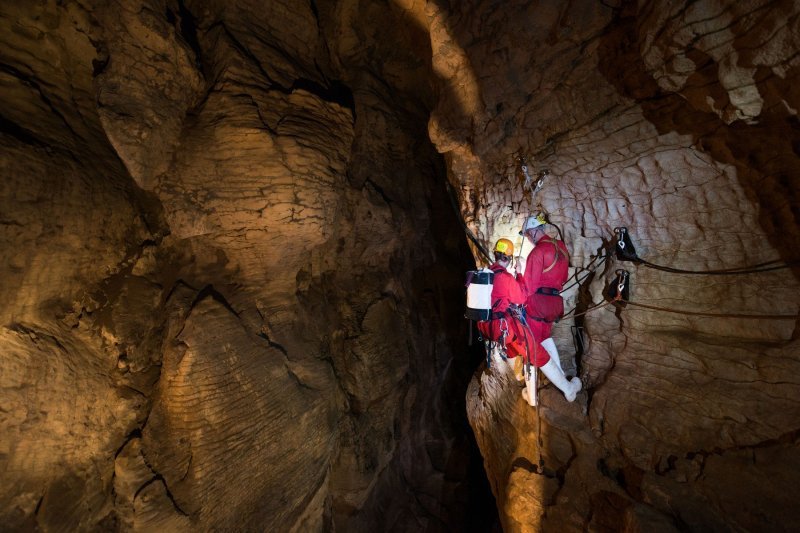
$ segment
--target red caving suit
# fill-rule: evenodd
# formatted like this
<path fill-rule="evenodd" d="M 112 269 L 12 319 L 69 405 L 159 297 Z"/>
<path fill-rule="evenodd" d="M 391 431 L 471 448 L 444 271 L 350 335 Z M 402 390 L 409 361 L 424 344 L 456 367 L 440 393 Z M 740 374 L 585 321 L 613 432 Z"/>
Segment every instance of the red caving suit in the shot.
<path fill-rule="evenodd" d="M 524 286 L 526 294 L 526 311 L 528 324 L 538 344 L 550 337 L 552 329 L 552 323 L 563 315 L 564 309 L 563 300 L 559 293 L 568 278 L 569 258 L 569 253 L 563 241 L 544 235 L 536 243 L 534 248 L 527 257 L 524 275 L 517 278 Z M 543 352 L 545 350 L 537 346 Z"/>
<path fill-rule="evenodd" d="M 536 350 L 536 365 L 541 366 L 549 362 L 549 355 L 541 346 L 537 346 L 529 330 L 526 335 L 525 327 L 507 311 L 510 304 L 523 306 L 526 300 L 523 286 L 500 264 L 494 263 L 489 267 L 495 274 L 491 298 L 493 315 L 505 315 L 491 320 L 478 323 L 478 329 L 485 337 L 493 341 L 499 340 L 503 329 L 507 328 L 508 332 L 505 341 L 506 356 L 510 358 L 514 358 L 520 355 L 525 356 L 529 351 L 532 362 L 534 358 L 534 350 Z M 526 349 L 526 337 L 530 347 Z"/>

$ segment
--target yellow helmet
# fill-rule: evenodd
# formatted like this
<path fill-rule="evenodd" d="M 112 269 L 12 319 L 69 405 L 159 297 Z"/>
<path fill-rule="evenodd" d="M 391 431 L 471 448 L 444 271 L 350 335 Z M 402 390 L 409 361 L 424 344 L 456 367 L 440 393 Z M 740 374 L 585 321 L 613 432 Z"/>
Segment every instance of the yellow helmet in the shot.
<path fill-rule="evenodd" d="M 498 252 L 508 256 L 513 256 L 514 246 L 511 240 L 504 238 L 500 238 L 497 242 L 494 248 L 494 252 Z"/>

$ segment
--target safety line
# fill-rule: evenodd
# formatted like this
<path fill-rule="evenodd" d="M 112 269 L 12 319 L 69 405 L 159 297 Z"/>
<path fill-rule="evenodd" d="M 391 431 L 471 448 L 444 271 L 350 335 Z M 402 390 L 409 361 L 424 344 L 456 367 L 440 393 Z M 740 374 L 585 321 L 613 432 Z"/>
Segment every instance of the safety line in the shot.
<path fill-rule="evenodd" d="M 461 224 L 463 229 L 469 238 L 476 247 L 487 260 L 490 264 L 494 261 L 484 246 L 478 240 L 472 232 L 467 226 L 465 221 L 464 221 L 457 203 L 454 190 L 448 179 L 446 181 L 446 187 L 448 191 L 452 206 L 455 212 L 457 218 Z"/>
<path fill-rule="evenodd" d="M 773 264 L 779 261 L 771 261 L 748 267 L 743 267 L 727 269 L 700 271 L 687 270 L 655 264 L 637 257 L 634 261 L 648 267 L 658 270 L 671 273 L 706 275 L 736 275 L 757 273 L 774 271 L 800 265 L 800 261 L 787 262 L 783 264 L 769 267 L 767 265 Z"/>
<path fill-rule="evenodd" d="M 581 267 L 580 266 L 581 270 L 576 269 L 575 273 L 567 279 L 564 283 L 566 284 L 574 278 L 576 278 L 581 274 L 586 271 L 593 271 L 597 268 L 592 265 L 597 259 L 601 259 L 606 260 L 608 254 L 603 255 L 598 255 L 591 259 L 591 260 L 585 267 Z M 565 288 L 561 291 L 566 290 Z"/>
<path fill-rule="evenodd" d="M 763 319 L 778 320 L 795 320 L 800 319 L 800 314 L 796 315 L 779 315 L 747 314 L 696 312 L 692 311 L 674 309 L 648 305 L 635 302 L 620 300 L 632 306 L 653 310 L 687 315 L 712 317 L 721 318 Z"/>
<path fill-rule="evenodd" d="M 562 316 L 559 320 L 560 321 L 566 318 L 573 318 L 585 315 L 590 312 L 594 311 L 594 310 L 602 308 L 610 304 L 615 302 L 617 300 L 610 300 L 612 301 L 607 301 L 600 304 L 595 305 L 580 313 L 572 314 L 577 308 L 577 306 Z"/>
<path fill-rule="evenodd" d="M 623 300 L 618 300 L 622 303 L 641 308 L 650 310 L 667 312 L 686 315 L 711 317 L 716 318 L 760 319 L 775 320 L 796 320 L 800 319 L 800 314 L 794 315 L 766 314 L 748 314 L 700 312 L 667 308 L 658 306 L 654 306 Z M 606 306 L 615 302 L 612 300 L 593 306 L 582 312 L 572 315 L 571 314 L 576 308 L 563 315 L 559 321 L 568 318 L 575 318 Z"/>
<path fill-rule="evenodd" d="M 612 254 L 608 253 L 603 256 L 601 261 L 593 267 L 591 267 L 591 263 L 601 256 L 598 256 L 590 262 L 585 269 L 579 272 L 578 271 L 572 276 L 566 281 L 575 277 L 576 281 L 567 287 L 558 292 L 562 295 L 564 293 L 576 285 L 578 285 L 587 279 L 591 273 L 594 273 L 608 258 Z M 589 273 L 581 279 L 577 279 L 577 276 L 585 272 Z"/>

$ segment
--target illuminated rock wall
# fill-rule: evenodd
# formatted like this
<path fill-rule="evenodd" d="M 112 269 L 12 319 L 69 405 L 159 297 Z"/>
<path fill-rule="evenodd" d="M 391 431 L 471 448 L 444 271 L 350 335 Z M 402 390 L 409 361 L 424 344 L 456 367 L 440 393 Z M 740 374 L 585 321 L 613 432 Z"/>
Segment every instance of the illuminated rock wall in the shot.
<path fill-rule="evenodd" d="M 467 474 L 469 455 L 463 396 L 505 531 L 791 530 L 800 528 L 793 497 L 800 467 L 797 321 L 691 315 L 606 306 L 555 326 L 555 338 L 567 364 L 574 350 L 570 326 L 581 325 L 586 339 L 576 364 L 589 392 L 573 405 L 547 385 L 539 414 L 525 405 L 513 377 L 467 354 L 461 275 L 480 254 L 468 248 L 445 186 L 448 181 L 467 228 L 487 247 L 501 236 L 514 238 L 525 215 L 542 207 L 562 229 L 577 273 L 612 244 L 614 227 L 628 227 L 641 258 L 683 269 L 717 269 L 799 258 L 798 8 L 791 1 L 711 2 L 357 0 L 297 2 L 154 0 L 142 3 L 99 1 L 6 3 L 0 6 L 0 159 L 5 176 L 0 185 L 0 400 L 0 520 L 8 529 L 81 530 L 460 530 L 483 527 Z M 604 286 L 621 267 L 632 274 L 631 302 L 713 314 L 798 314 L 798 267 L 741 276 L 690 276 L 655 270 L 610 259 L 566 294 L 568 309 L 602 303 Z M 517 157 L 525 156 L 533 176 L 549 168 L 542 190 L 535 195 L 518 169 Z"/>
<path fill-rule="evenodd" d="M 560 228 L 572 252 L 572 273 L 589 264 L 614 238 L 614 227 L 628 227 L 642 259 L 687 270 L 725 269 L 767 261 L 797 261 L 798 205 L 798 8 L 790 2 L 658 2 L 624 3 L 625 9 L 601 2 L 509 2 L 494 12 L 486 2 L 469 2 L 435 12 L 432 33 L 447 36 L 448 46 L 434 47 L 434 65 L 458 91 L 439 101 L 430 123 L 431 136 L 448 160 L 451 180 L 460 193 L 462 214 L 479 239 L 488 245 L 500 237 L 515 237 L 525 215 L 541 207 Z M 468 411 L 484 457 L 505 530 L 777 530 L 798 528 L 800 516 L 792 503 L 798 460 L 798 366 L 797 319 L 740 318 L 678 314 L 628 305 L 623 311 L 607 306 L 557 325 L 553 333 L 566 362 L 575 353 L 571 325 L 583 326 L 587 345 L 577 359 L 589 395 L 578 405 L 569 405 L 551 386 L 542 391 L 541 423 L 520 397 L 519 387 L 498 367 L 477 373 L 468 391 Z M 797 316 L 800 305 L 796 267 L 746 275 L 704 276 L 669 273 L 611 259 L 566 295 L 567 309 L 604 303 L 603 290 L 618 268 L 631 271 L 631 302 L 696 313 Z M 525 155 L 534 179 L 543 168 L 551 171 L 537 197 L 526 187 L 515 159 Z"/>

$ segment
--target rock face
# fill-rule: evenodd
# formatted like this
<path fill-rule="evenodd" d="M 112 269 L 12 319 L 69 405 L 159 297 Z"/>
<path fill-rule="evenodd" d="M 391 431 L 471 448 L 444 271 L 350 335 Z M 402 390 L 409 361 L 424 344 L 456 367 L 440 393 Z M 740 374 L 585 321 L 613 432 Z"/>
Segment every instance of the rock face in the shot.
<path fill-rule="evenodd" d="M 446 530 L 465 527 L 470 447 L 462 399 L 473 361 L 453 348 L 466 336 L 462 319 L 442 306 L 461 299 L 460 274 L 473 264 L 444 185 L 444 165 L 425 134 L 432 92 L 429 44 L 402 26 L 404 10 L 365 3 L 229 2 L 154 1 L 137 4 L 103 1 L 2 5 L 2 221 L 2 389 L 0 521 L 9 529 L 78 530 L 349 530 L 364 527 Z M 362 27 L 374 33 L 375 42 L 362 39 Z"/>
<path fill-rule="evenodd" d="M 627 227 L 641 257 L 652 263 L 687 270 L 726 269 L 770 261 L 795 267 L 750 274 L 709 276 L 681 274 L 610 259 L 566 293 L 567 309 L 585 310 L 604 301 L 604 288 L 619 268 L 631 272 L 631 304 L 616 309 L 608 305 L 555 326 L 554 335 L 566 364 L 574 352 L 573 327 L 583 328 L 585 345 L 578 349 L 578 369 L 590 391 L 579 405 L 569 405 L 550 385 L 542 391 L 541 421 L 520 397 L 519 388 L 500 366 L 477 372 L 468 391 L 469 412 L 506 531 L 567 530 L 794 530 L 800 523 L 793 497 L 798 457 L 798 284 L 797 280 L 798 202 L 798 7 L 791 2 L 702 2 L 509 3 L 492 12 L 481 2 L 460 3 L 458 9 L 437 11 L 432 26 L 449 36 L 448 46 L 434 47 L 434 63 L 456 89 L 439 102 L 430 122 L 431 137 L 446 155 L 467 222 L 480 241 L 490 244 L 499 237 L 515 236 L 526 214 L 542 207 L 559 227 L 572 251 L 573 273 L 580 273 L 614 241 L 614 228 Z M 538 195 L 524 181 L 514 156 L 525 156 L 534 178 L 545 168 L 551 171 Z M 689 315 L 637 307 L 635 303 L 711 315 Z M 728 315 L 784 315 L 780 318 L 737 318 Z"/>
<path fill-rule="evenodd" d="M 0 343 L 0 521 L 10 530 L 452 531 L 481 528 L 469 467 L 464 401 L 505 531 L 566 530 L 797 530 L 800 522 L 792 497 L 800 469 L 797 320 L 716 315 L 798 315 L 800 135 L 797 120 L 800 11 L 793 1 L 593 2 L 357 0 L 294 2 L 151 0 L 136 4 L 111 0 L 4 2 L 0 6 L 0 158 L 5 178 L 0 185 Z M 566 292 L 567 307 L 584 311 L 604 301 L 604 286 L 620 268 L 631 274 L 630 304 L 617 308 L 606 304 L 553 330 L 565 364 L 572 363 L 572 326 L 583 332 L 574 363 L 589 391 L 574 405 L 546 385 L 538 414 L 522 402 L 516 381 L 497 364 L 480 367 L 465 345 L 461 276 L 498 237 L 515 237 L 523 218 L 540 207 L 561 227 L 579 282 Z M 618 227 L 627 227 L 641 259 L 679 269 L 710 270 L 765 263 L 784 268 L 744 275 L 689 276 L 610 258 L 603 261 Z M 526 158 L 532 178 L 549 169 L 539 193 L 520 171 L 519 158 Z M 471 253 L 451 202 L 474 238 Z M 635 304 L 702 313 L 693 315 L 649 309 Z"/>

